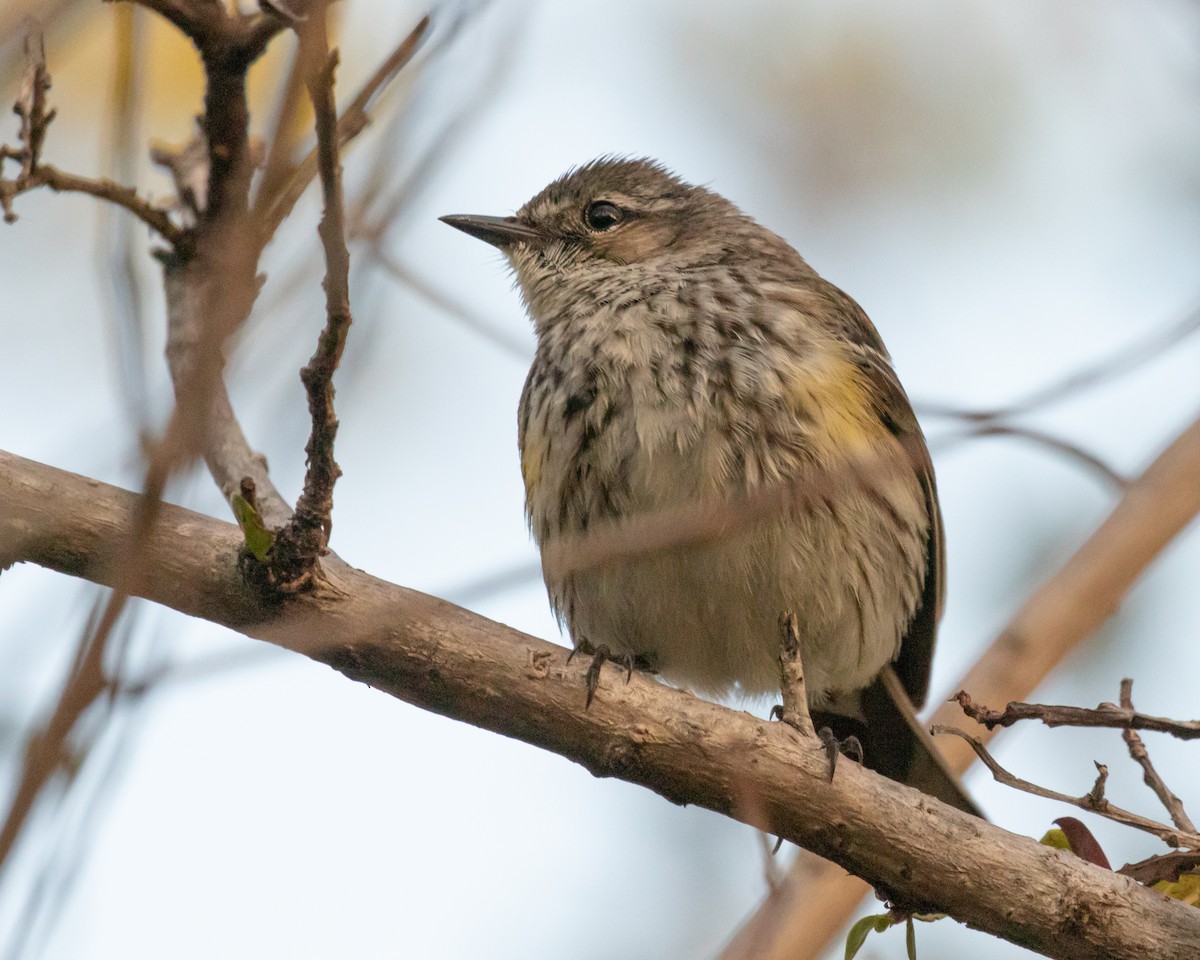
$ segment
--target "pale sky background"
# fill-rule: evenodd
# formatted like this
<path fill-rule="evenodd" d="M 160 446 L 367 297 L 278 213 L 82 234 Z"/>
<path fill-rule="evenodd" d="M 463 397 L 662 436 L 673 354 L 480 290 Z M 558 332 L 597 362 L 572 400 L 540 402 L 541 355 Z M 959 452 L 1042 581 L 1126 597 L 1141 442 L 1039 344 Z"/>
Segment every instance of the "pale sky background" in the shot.
<path fill-rule="evenodd" d="M 458 104 L 470 109 L 388 236 L 387 249 L 409 270 L 475 312 L 506 345 L 504 349 L 361 261 L 354 275 L 355 326 L 337 384 L 340 431 L 333 547 L 350 563 L 395 582 L 463 601 L 480 613 L 542 637 L 557 638 L 523 521 L 514 414 L 533 339 L 498 253 L 436 222 L 445 212 L 509 213 L 563 170 L 601 154 L 649 155 L 725 195 L 792 242 L 819 271 L 854 296 L 878 324 L 913 400 L 977 408 L 1006 403 L 1179 321 L 1200 303 L 1200 112 L 1197 8 L 1180 0 L 850 2 L 539 2 L 490 4 L 418 81 L 415 116 L 399 137 L 385 116 L 345 160 L 352 188 L 380 149 L 390 152 L 395 184 L 411 171 Z M 764 896 L 760 843 L 750 828 L 590 774 L 555 756 L 417 710 L 305 660 L 147 605 L 135 619 L 137 662 L 185 667 L 106 731 L 61 808 L 46 808 L 0 881 L 0 957 L 93 960 L 152 958 L 711 958 Z M 111 317 L 110 238 L 91 199 L 41 194 L 18 199 L 19 224 L 0 227 L 0 278 L 4 291 L 0 449 L 127 486 L 139 483 L 137 427 L 129 423 Z M 944 444 L 954 425 L 928 417 L 949 539 L 949 595 L 932 690 L 943 695 L 1038 581 L 1064 560 L 1113 505 L 1113 491 L 1074 464 L 1016 439 Z M 267 260 L 268 287 L 231 363 L 231 388 L 244 425 L 288 497 L 298 492 L 307 422 L 296 371 L 310 353 L 323 316 L 311 197 Z M 1135 677 L 1135 702 L 1151 714 L 1193 715 L 1200 541 L 1194 529 L 1163 555 L 1116 621 L 1042 686 L 1038 699 L 1087 705 L 1115 698 L 1121 677 Z M 94 589 L 40 569 L 20 567 L 0 575 L 0 805 L 12 785 L 26 732 L 51 708 Z M 1132 373 L 1021 420 L 1070 439 L 1135 474 L 1200 408 L 1200 336 Z M 85 174 L 102 164 L 113 6 L 46 38 L 59 113 L 47 159 Z M 1022 776 L 1076 795 L 1091 786 L 1094 759 L 1111 763 L 1114 801 L 1162 816 L 1116 734 L 1024 728 L 997 741 L 998 756 Z M 141 137 L 181 142 L 200 103 L 188 48 L 158 38 Z M 351 90 L 416 21 L 416 6 L 352 0 L 345 6 L 343 91 Z M 997 824 L 1039 837 L 1064 808 L 997 787 L 975 772 L 967 781 Z M 1017 958 L 1024 951 L 945 921 L 918 929 L 922 958 Z M 143 262 L 152 339 L 143 364 L 153 425 L 169 412 L 155 265 Z M 1195 748 L 1151 739 L 1152 756 L 1195 814 L 1200 798 Z M 1116 865 L 1159 851 L 1154 841 L 1085 816 Z M 225 518 L 228 513 L 206 475 L 175 485 L 170 499 Z M 22 910 L 39 882 L 61 905 L 30 930 Z M 185 668 L 224 652 L 249 658 L 240 668 L 198 673 Z M 902 957 L 902 933 L 871 940 L 861 957 Z M 503 591 L 471 587 L 502 571 L 527 571 Z M 147 170 L 142 180 L 162 196 L 166 183 Z"/>

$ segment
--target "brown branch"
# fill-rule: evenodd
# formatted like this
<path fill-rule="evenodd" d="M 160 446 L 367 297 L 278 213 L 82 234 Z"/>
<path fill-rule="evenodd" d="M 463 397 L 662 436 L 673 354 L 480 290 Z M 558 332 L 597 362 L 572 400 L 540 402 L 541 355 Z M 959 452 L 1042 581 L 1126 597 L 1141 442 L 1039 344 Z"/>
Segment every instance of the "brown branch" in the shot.
<path fill-rule="evenodd" d="M 1091 470 L 1120 491 L 1128 486 L 1129 480 L 1102 459 L 1072 442 L 1029 427 L 987 421 L 971 426 L 960 435 L 952 438 L 951 441 L 973 438 L 996 437 L 1012 437 L 1026 440 L 1077 461 Z"/>
<path fill-rule="evenodd" d="M 31 178 L 39 163 L 47 127 L 54 118 L 56 112 L 46 108 L 46 97 L 51 85 L 51 79 L 46 65 L 43 36 L 39 33 L 31 32 L 24 39 L 26 67 L 13 109 L 20 119 L 18 137 L 22 147 L 15 150 L 0 146 L 0 159 L 15 159 L 20 161 L 21 167 L 18 181 Z M 8 203 L 5 199 L 6 219 L 9 213 Z"/>
<path fill-rule="evenodd" d="M 135 4 L 143 7 L 157 14 L 175 26 L 198 45 L 208 42 L 213 35 L 225 31 L 230 20 L 219 0 L 130 0 Z"/>
<path fill-rule="evenodd" d="M 1181 740 L 1200 739 L 1200 721 L 1181 721 L 1148 715 L 1109 703 L 1101 703 L 1095 709 L 1064 705 L 1051 705 L 1011 702 L 1001 712 L 979 704 L 964 691 L 960 690 L 950 701 L 957 703 L 966 716 L 992 730 L 998 727 L 1008 727 L 1023 720 L 1037 720 L 1050 727 L 1065 726 L 1139 730 L 1167 733 Z"/>
<path fill-rule="evenodd" d="M 20 118 L 19 148 L 0 147 L 0 164 L 6 159 L 20 162 L 20 170 L 16 178 L 9 180 L 0 177 L 0 205 L 6 222 L 13 223 L 18 219 L 11 204 L 18 195 L 40 187 L 48 187 L 57 192 L 77 192 L 93 196 L 123 208 L 134 214 L 175 248 L 186 244 L 186 232 L 172 223 L 166 212 L 140 197 L 133 188 L 125 187 L 105 178 L 91 179 L 68 173 L 41 161 L 47 131 L 57 112 L 47 107 L 47 94 L 51 85 L 51 78 L 46 66 L 42 36 L 30 33 L 25 42 L 27 65 L 14 109 Z"/>
<path fill-rule="evenodd" d="M 979 739 L 956 727 L 935 724 L 930 731 L 936 735 L 951 734 L 967 742 L 997 782 L 1032 795 L 1065 803 L 1100 815 L 1114 822 L 1153 834 L 1172 846 L 1192 849 L 1200 847 L 1200 836 L 1193 831 L 1178 830 L 1115 806 L 1108 801 L 1104 794 L 1108 771 L 1105 765 L 1097 763 L 1098 776 L 1090 792 L 1080 797 L 1075 797 L 1045 788 L 1016 776 L 1004 768 L 993 758 Z"/>
<path fill-rule="evenodd" d="M 115 563 L 111 594 L 82 648 L 78 664 L 69 676 L 45 731 L 31 743 L 18 789 L 0 834 L 0 860 L 12 847 L 37 796 L 58 764 L 61 748 L 82 714 L 110 685 L 103 668 L 105 651 L 130 596 L 142 592 L 149 574 L 142 548 L 154 532 L 168 478 L 202 446 L 205 423 L 204 411 L 223 364 L 222 350 L 233 312 L 219 309 L 227 302 L 239 307 L 238 299 L 221 294 L 237 282 L 238 270 L 222 271 L 241 250 L 231 239 L 239 224 L 237 191 L 248 182 L 245 128 L 245 63 L 211 36 L 204 49 L 207 78 L 205 127 L 209 135 L 211 167 L 209 186 L 210 204 L 191 245 L 192 232 L 175 234 L 175 249 L 163 257 L 169 275 L 187 273 L 189 265 L 205 290 L 208 304 L 199 348 L 176 381 L 178 399 L 162 439 L 151 447 L 145 473 L 144 494 L 131 512 L 127 528 L 114 537 Z M 18 185 L 40 184 L 101 195 L 149 220 L 169 239 L 176 229 L 161 211 L 159 220 L 135 194 L 107 181 L 88 181 L 40 164 L 41 146 L 54 112 L 46 110 L 45 95 L 50 83 L 39 41 L 27 43 L 29 66 L 16 109 L 22 118 L 21 151 L 4 150 L 2 157 L 22 161 Z M 221 3 L 199 0 L 189 5 L 157 4 L 174 12 L 226 20 Z M 7 210 L 14 187 L 0 182 L 0 200 Z M 252 265 L 249 288 L 254 290 Z"/>
<path fill-rule="evenodd" d="M 958 685 L 983 702 L 1006 702 L 1024 697 L 1059 663 L 1064 656 L 1114 614 L 1136 580 L 1165 547 L 1200 513 L 1200 419 L 1190 424 L 1126 490 L 1110 515 L 1053 577 L 1035 592 Z M 967 745 L 950 742 L 946 752 L 954 770 L 965 770 L 975 756 Z M 941 706 L 931 722 L 949 725 L 962 724 L 964 714 L 956 701 Z"/>
<path fill-rule="evenodd" d="M 1175 826 L 1182 831 L 1196 833 L 1196 828 L 1184 809 L 1182 802 L 1169 788 L 1152 764 L 1147 750 L 1139 734 L 1133 728 L 1127 727 L 1121 732 L 1132 758 L 1142 767 L 1145 784 L 1152 789 L 1167 810 Z M 1133 679 L 1126 678 L 1121 681 L 1120 694 L 1120 704 L 1122 709 L 1135 713 L 1131 697 Z"/>
<path fill-rule="evenodd" d="M 1130 877 L 1147 886 L 1164 881 L 1175 882 L 1182 873 L 1200 869 L 1200 851 L 1173 851 L 1173 852 L 1148 858 L 1142 861 L 1121 867 L 1117 872 Z"/>
<path fill-rule="evenodd" d="M 679 547 L 700 545 L 734 535 L 761 520 L 804 510 L 845 489 L 847 484 L 857 484 L 868 490 L 900 471 L 912 469 L 904 460 L 911 457 L 914 463 L 923 454 L 924 444 L 920 437 L 906 441 L 897 438 L 894 449 L 882 447 L 860 454 L 850 454 L 841 462 L 809 468 L 794 480 L 767 484 L 738 499 L 699 499 L 661 510 L 642 512 L 623 519 L 591 524 L 586 533 L 563 535 L 547 541 L 542 548 L 543 568 L 547 582 L 562 579 L 576 573 L 625 563 Z"/>
<path fill-rule="evenodd" d="M 779 719 L 804 733 L 816 735 L 809 710 L 803 664 L 800 655 L 800 641 L 796 616 L 790 612 L 785 615 L 781 626 L 782 640 L 779 657 L 782 703 L 778 713 Z"/>
<path fill-rule="evenodd" d="M 139 195 L 134 188 L 122 186 L 106 178 L 88 178 L 68 173 L 48 164 L 39 164 L 35 173 L 23 183 L 16 193 L 43 186 L 58 192 L 75 192 L 89 195 L 113 204 L 130 212 L 178 250 L 185 249 L 189 238 L 187 232 L 173 223 L 164 209 L 157 207 Z M 15 217 L 6 216 L 10 223 Z"/>
<path fill-rule="evenodd" d="M 997 408 L 974 410 L 925 402 L 914 404 L 919 414 L 981 422 L 1010 418 L 1056 402 L 1088 388 L 1101 384 L 1146 363 L 1200 330 L 1200 307 L 1191 311 L 1180 320 L 1161 329 L 1153 331 L 1138 341 L 1114 351 L 1110 356 L 1070 374 L 1055 383 L 1038 388 L 1023 398 Z"/>
<path fill-rule="evenodd" d="M 318 164 L 325 208 L 318 230 L 325 256 L 326 323 L 314 354 L 301 373 L 313 426 L 306 446 L 307 466 L 303 489 L 292 517 L 277 537 L 269 561 L 273 580 L 284 592 L 294 592 L 308 585 L 326 548 L 332 529 L 333 488 L 341 472 L 332 454 L 338 425 L 334 407 L 333 376 L 340 362 L 352 319 L 349 298 L 349 252 L 346 245 L 341 166 L 338 148 L 338 122 L 334 93 L 337 52 L 329 50 L 325 24 L 326 4 L 319 2 L 299 32 L 302 69 L 308 94 L 313 107 L 318 146 Z"/>
<path fill-rule="evenodd" d="M 419 49 L 431 21 L 428 16 L 422 18 L 363 85 L 337 121 L 336 147 L 342 148 L 360 134 L 370 123 L 369 108 L 375 97 L 408 63 Z M 273 189 L 266 183 L 255 204 L 255 220 L 262 235 L 269 239 L 290 213 L 310 183 L 319 173 L 321 148 L 319 144 L 297 164 L 289 176 L 275 174 L 281 185 Z"/>
<path fill-rule="evenodd" d="M 39 796 L 52 777 L 68 760 L 68 739 L 79 718 L 108 689 L 103 667 L 109 631 L 94 630 L 89 623 L 81 640 L 73 663 L 53 711 L 40 730 L 30 736 L 26 744 L 19 777 L 0 830 L 0 865 L 6 864 Z"/>
<path fill-rule="evenodd" d="M 287 21 L 269 8 L 260 13 L 244 14 L 229 11 L 221 0 L 127 0 L 156 13 L 174 25 L 192 41 L 204 57 L 221 50 L 239 60 L 243 69 L 264 53 L 271 39 L 287 27 Z"/>
<path fill-rule="evenodd" d="M 282 607 L 265 607 L 241 580 L 234 561 L 242 538 L 236 527 L 167 504 L 144 549 L 148 571 L 142 594 L 190 615 L 201 616 L 327 663 L 348 676 L 413 704 L 557 752 L 594 772 L 642 785 L 677 803 L 692 803 L 731 816 L 743 795 L 756 797 L 753 824 L 861 873 L 896 902 L 937 907 L 973 926 L 1064 960 L 1192 960 L 1200 934 L 1200 911 L 1140 888 L 1134 881 L 990 825 L 849 763 L 830 784 L 824 750 L 788 727 L 703 701 L 643 676 L 603 676 L 591 710 L 582 710 L 585 664 L 567 665 L 566 651 L 431 597 L 385 583 L 356 570 L 342 570 Z M 0 559 L 33 562 L 102 583 L 113 579 L 113 535 L 128 528 L 138 498 L 117 489 L 0 453 Z"/>

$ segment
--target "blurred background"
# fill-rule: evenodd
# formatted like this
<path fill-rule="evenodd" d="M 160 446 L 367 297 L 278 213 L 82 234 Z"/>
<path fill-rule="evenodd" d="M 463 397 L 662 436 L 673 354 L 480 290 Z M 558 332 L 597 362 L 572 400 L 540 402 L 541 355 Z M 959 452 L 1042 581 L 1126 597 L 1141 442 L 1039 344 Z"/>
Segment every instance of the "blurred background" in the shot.
<path fill-rule="evenodd" d="M 534 342 L 500 255 L 437 222 L 441 213 L 509 213 L 567 168 L 602 154 L 657 157 L 689 181 L 708 184 L 792 242 L 817 270 L 857 298 L 880 329 L 931 438 L 948 532 L 949 592 L 932 689 L 938 701 L 1036 585 L 1066 559 L 1116 502 L 1112 478 L 1069 455 L 1017 437 L 962 440 L 963 422 L 946 411 L 1003 408 L 1115 355 L 1132 367 L 1010 420 L 1066 440 L 1132 477 L 1198 412 L 1200 351 L 1200 8 L 1184 0 L 960 1 L 815 0 L 496 2 L 443 5 L 424 50 L 375 107 L 375 123 L 344 156 L 354 229 L 353 330 L 337 382 L 340 431 L 333 550 L 376 576 L 445 597 L 534 635 L 557 639 L 523 518 L 514 411 Z M 0 878 L 0 958 L 433 957 L 712 958 L 765 896 L 762 843 L 750 828 L 590 774 L 556 756 L 413 709 L 311 662 L 157 607 L 135 602 L 118 628 L 129 693 L 88 715 L 72 739 L 72 761 L 43 794 Z M 170 414 L 161 284 L 145 229 L 89 198 L 39 191 L 17 198 L 18 223 L 1 228 L 0 449 L 131 488 L 142 481 L 141 444 Z M 160 21 L 128 6 L 40 2 L 56 107 L 45 159 L 77 174 L 113 176 L 165 200 L 171 184 L 148 160 L 147 144 L 186 142 L 201 104 L 202 78 L 192 47 Z M 232 352 L 228 380 L 238 414 L 287 498 L 298 495 L 308 423 L 297 373 L 323 324 L 317 193 L 311 190 L 268 251 L 260 306 Z M 1114 699 L 1125 675 L 1146 712 L 1185 718 L 1194 713 L 1200 619 L 1200 540 L 1193 529 L 1166 552 L 1115 619 L 1038 690 L 1037 700 L 1088 705 Z M 48 716 L 100 590 L 24 565 L 0 575 L 0 810 L 8 804 L 27 738 Z M 1116 733 L 1024 728 L 996 741 L 997 757 L 1021 776 L 1071 794 L 1087 791 L 1098 759 L 1110 763 L 1113 802 L 1162 817 Z M 336 9 L 344 100 L 426 12 L 415 4 L 352 0 Z M 1067 809 L 998 787 L 976 770 L 967 781 L 997 824 L 1038 838 Z M 1027 953 L 944 920 L 917 930 L 922 958 L 1013 958 Z M 252 72 L 256 134 L 265 137 L 293 42 L 284 35 Z M 1200 803 L 1200 766 L 1181 744 L 1147 738 L 1158 768 L 1185 802 Z M 21 73 L 22 4 L 0 7 L 0 102 L 14 100 Z M 1085 816 L 1116 866 L 1160 851 L 1154 840 Z M 230 511 L 199 470 L 173 484 L 168 499 L 227 519 Z M 902 932 L 870 939 L 861 957 L 902 957 Z M 16 118 L 0 121 L 3 142 L 15 142 Z"/>

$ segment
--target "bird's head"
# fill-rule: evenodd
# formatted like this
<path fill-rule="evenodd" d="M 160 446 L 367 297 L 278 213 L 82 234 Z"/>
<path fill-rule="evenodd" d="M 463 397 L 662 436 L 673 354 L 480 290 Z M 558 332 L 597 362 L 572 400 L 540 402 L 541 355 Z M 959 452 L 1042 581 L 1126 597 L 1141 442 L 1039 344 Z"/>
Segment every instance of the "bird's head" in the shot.
<path fill-rule="evenodd" d="M 689 276 L 719 265 L 733 266 L 761 252 L 763 242 L 774 246 L 783 242 L 740 212 L 732 203 L 702 187 L 688 185 L 654 161 L 604 158 L 574 169 L 542 190 L 513 216 L 451 215 L 441 220 L 502 250 L 514 270 L 520 289 L 535 320 L 556 316 L 581 305 L 609 303 L 646 292 L 664 284 L 686 283 Z"/>

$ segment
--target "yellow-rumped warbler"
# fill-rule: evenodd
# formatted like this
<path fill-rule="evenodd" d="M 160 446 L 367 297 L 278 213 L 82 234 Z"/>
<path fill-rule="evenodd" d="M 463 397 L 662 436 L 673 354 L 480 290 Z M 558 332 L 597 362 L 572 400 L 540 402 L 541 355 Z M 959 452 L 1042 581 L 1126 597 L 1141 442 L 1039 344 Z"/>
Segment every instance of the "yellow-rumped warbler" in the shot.
<path fill-rule="evenodd" d="M 973 813 L 975 808 L 933 753 L 913 714 L 925 698 L 943 583 L 943 539 L 933 471 L 920 429 L 877 331 L 855 301 L 819 276 L 786 242 L 707 189 L 686 184 L 652 161 L 601 159 L 574 170 L 547 187 L 511 217 L 448 216 L 445 222 L 499 248 L 508 258 L 537 333 L 537 350 L 519 405 L 519 440 L 528 518 L 540 547 L 599 525 L 716 498 L 735 502 L 770 484 L 802 481 L 806 471 L 830 471 L 874 452 L 891 458 L 892 470 L 845 477 L 832 493 L 741 528 L 731 535 L 546 580 L 552 605 L 576 644 L 645 660 L 667 679 L 704 694 L 762 694 L 779 689 L 780 620 L 795 613 L 810 704 L 841 733 L 861 733 L 867 765 Z"/>

